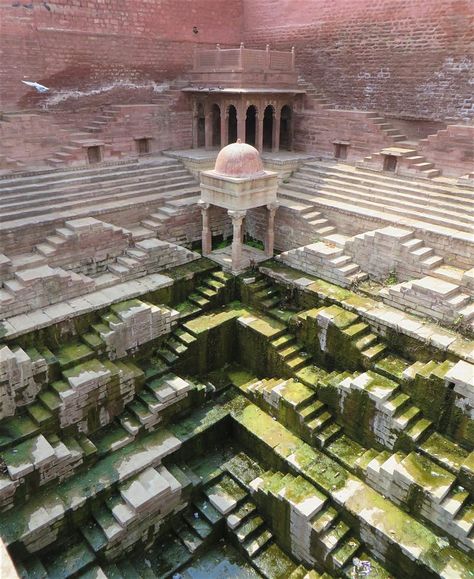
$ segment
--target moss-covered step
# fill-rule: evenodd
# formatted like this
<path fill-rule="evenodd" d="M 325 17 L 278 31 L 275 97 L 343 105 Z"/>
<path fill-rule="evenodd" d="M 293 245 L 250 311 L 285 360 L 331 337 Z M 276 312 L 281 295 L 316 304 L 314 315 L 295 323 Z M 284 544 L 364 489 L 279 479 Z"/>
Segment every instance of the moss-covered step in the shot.
<path fill-rule="evenodd" d="M 376 446 L 390 449 L 399 448 L 409 450 L 417 446 L 429 435 L 433 428 L 431 422 L 423 417 L 419 408 L 413 405 L 409 397 L 401 391 L 399 384 L 383 375 L 371 371 L 360 374 L 349 375 L 330 378 L 326 383 L 325 388 L 320 388 L 319 393 L 322 400 L 326 401 L 337 415 L 338 419 L 352 438 L 365 446 Z"/>
<path fill-rule="evenodd" d="M 290 553 L 305 564 L 311 567 L 325 568 L 329 572 L 335 572 L 348 564 L 361 547 L 359 540 L 351 533 L 350 528 L 337 514 L 327 497 L 308 481 L 302 477 L 268 471 L 253 481 L 251 485 L 254 491 L 254 499 L 271 522 L 271 527 L 275 532 L 281 545 L 285 546 Z"/>
<path fill-rule="evenodd" d="M 269 454 L 274 456 L 273 461 L 293 470 L 311 482 L 320 490 L 327 493 L 335 503 L 351 517 L 357 518 L 359 526 L 364 527 L 364 538 L 368 548 L 390 568 L 421 575 L 428 573 L 443 574 L 450 568 L 457 569 L 460 577 L 470 577 L 471 564 L 468 558 L 457 549 L 444 545 L 432 531 L 401 510 L 356 477 L 352 475 L 331 458 L 294 437 L 290 432 L 253 404 L 249 403 L 231 414 L 241 430 L 242 438 L 252 450 L 253 455 L 266 455 L 267 463 L 272 460 Z"/>
<path fill-rule="evenodd" d="M 472 397 L 457 391 L 455 383 L 451 381 L 450 377 L 457 366 L 454 362 L 447 360 L 440 362 L 433 360 L 427 362 L 416 362 L 405 369 L 402 376 L 401 385 L 402 389 L 410 395 L 423 412 L 435 425 L 437 430 L 469 449 L 474 449 L 474 423 L 472 419 L 473 408 Z M 473 371 L 471 366 L 464 362 L 458 362 L 459 365 L 465 364 L 468 376 L 472 380 Z"/>
<path fill-rule="evenodd" d="M 419 318 L 392 308 L 375 300 L 315 278 L 306 274 L 302 278 L 302 272 L 288 267 L 276 262 L 269 261 L 259 268 L 260 272 L 297 293 L 297 300 L 307 308 L 326 306 L 335 304 L 348 311 L 359 314 L 364 322 L 368 321 L 383 328 L 384 338 L 393 351 L 410 361 L 437 359 L 442 360 L 446 359 L 446 352 L 454 359 L 461 359 L 474 363 L 473 343 L 456 332 L 424 321 Z"/>
<path fill-rule="evenodd" d="M 0 534 L 6 545 L 21 541 L 31 553 L 37 549 L 36 542 L 40 536 L 43 546 L 56 540 L 61 520 L 66 525 L 66 514 L 85 508 L 88 501 L 107 492 L 113 486 L 161 460 L 167 455 L 179 449 L 181 442 L 168 431 L 163 429 L 112 453 L 104 457 L 86 471 L 78 474 L 52 489 L 41 490 L 23 505 L 4 514 L 0 522 Z M 55 528 L 51 526 L 56 523 Z"/>

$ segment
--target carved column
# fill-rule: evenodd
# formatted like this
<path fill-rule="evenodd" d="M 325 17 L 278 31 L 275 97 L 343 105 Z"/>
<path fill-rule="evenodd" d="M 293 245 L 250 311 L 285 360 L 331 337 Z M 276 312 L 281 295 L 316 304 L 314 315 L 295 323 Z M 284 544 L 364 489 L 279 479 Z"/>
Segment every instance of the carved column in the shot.
<path fill-rule="evenodd" d="M 212 250 L 212 234 L 209 222 L 210 212 L 210 204 L 199 200 L 198 204 L 201 210 L 202 218 L 202 255 L 205 256 L 210 254 Z"/>
<path fill-rule="evenodd" d="M 239 271 L 242 267 L 242 222 L 246 214 L 246 211 L 242 211 L 228 210 L 228 214 L 232 220 L 233 230 L 232 255 L 232 271 Z"/>
<path fill-rule="evenodd" d="M 199 119 L 198 112 L 197 108 L 195 108 L 193 116 L 193 122 L 192 143 L 192 148 L 198 148 L 198 135 Z"/>
<path fill-rule="evenodd" d="M 243 143 L 247 142 L 246 141 L 246 111 L 241 103 L 237 110 L 237 139 L 241 139 L 239 140 Z"/>
<path fill-rule="evenodd" d="M 269 257 L 273 257 L 274 247 L 274 220 L 276 211 L 278 207 L 278 203 L 272 203 L 267 205 L 267 225 L 265 239 L 265 255 Z"/>
<path fill-rule="evenodd" d="M 228 143 L 228 120 L 229 116 L 228 112 L 227 107 L 222 108 L 223 106 L 222 104 L 221 106 L 221 128 L 220 126 L 221 132 L 221 148 L 227 145 Z M 223 113 L 224 110 L 224 115 Z"/>
<path fill-rule="evenodd" d="M 260 111 L 257 111 L 256 118 L 256 147 L 259 152 L 262 153 L 263 149 L 263 131 L 264 113 L 260 113 Z"/>
<path fill-rule="evenodd" d="M 274 114 L 273 124 L 272 147 L 272 152 L 278 152 L 280 144 L 280 133 L 281 111 L 281 107 L 277 105 L 276 111 Z"/>
<path fill-rule="evenodd" d="M 207 149 L 211 149 L 213 144 L 212 142 L 213 134 L 212 112 L 208 112 L 205 116 L 205 148 Z"/>

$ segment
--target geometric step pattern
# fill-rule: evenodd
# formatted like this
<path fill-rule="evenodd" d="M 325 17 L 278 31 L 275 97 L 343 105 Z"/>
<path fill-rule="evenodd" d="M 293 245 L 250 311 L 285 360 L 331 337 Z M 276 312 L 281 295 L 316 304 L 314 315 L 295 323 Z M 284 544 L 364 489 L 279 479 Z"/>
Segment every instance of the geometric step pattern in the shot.
<path fill-rule="evenodd" d="M 283 203 L 292 202 L 311 205 L 320 212 L 327 208 L 336 226 L 342 230 L 350 231 L 367 229 L 367 218 L 381 222 L 393 221 L 410 228 L 427 229 L 427 223 L 441 227 L 435 229 L 444 235 L 459 235 L 459 231 L 471 234 L 474 223 L 472 212 L 474 204 L 474 192 L 455 184 L 410 177 L 400 177 L 392 173 L 371 171 L 340 162 L 311 161 L 304 164 L 289 178 L 288 182 L 280 185 L 278 195 Z M 457 249 L 449 239 L 449 251 L 454 253 L 457 261 L 466 261 L 466 244 L 465 236 L 455 243 L 462 244 L 464 253 L 458 255 Z M 361 217 L 363 222 L 357 223 Z"/>
<path fill-rule="evenodd" d="M 299 269 L 309 274 L 315 275 L 329 282 L 344 287 L 348 287 L 361 281 L 368 278 L 367 274 L 361 272 L 359 266 L 351 260 L 351 257 L 345 254 L 344 250 L 329 243 L 321 241 L 282 253 L 276 258 L 293 268 Z"/>
<path fill-rule="evenodd" d="M 404 311 L 435 319 L 445 324 L 460 323 L 469 328 L 474 328 L 474 304 L 470 295 L 464 291 L 459 285 L 429 276 L 426 276 L 420 279 L 409 281 L 382 289 L 379 293 L 385 303 Z"/>
<path fill-rule="evenodd" d="M 101 315 L 102 323 L 93 325 L 92 328 L 96 336 L 104 342 L 108 357 L 112 360 L 125 357 L 131 350 L 135 350 L 140 346 L 159 337 L 164 334 L 169 334 L 179 318 L 179 312 L 165 306 L 160 306 L 134 299 L 112 305 L 108 313 Z M 93 338 L 88 336 L 89 341 L 93 342 Z"/>
<path fill-rule="evenodd" d="M 185 248 L 174 244 L 151 237 L 136 242 L 133 248 L 127 249 L 124 255 L 118 256 L 114 262 L 108 265 L 109 272 L 119 277 L 121 282 L 126 281 L 161 271 L 173 267 L 185 264 L 200 258 L 200 255 Z"/>
<path fill-rule="evenodd" d="M 474 528 L 474 508 L 473 497 L 461 486 L 456 482 L 456 477 L 425 456 L 417 452 L 412 452 L 405 456 L 400 453 L 389 455 L 382 453 L 374 458 L 367 466 L 367 481 L 374 488 L 389 498 L 397 504 L 404 505 L 421 517 L 452 537 L 460 548 L 474 554 L 474 538 L 470 536 Z"/>
<path fill-rule="evenodd" d="M 364 441 L 372 439 L 372 444 L 382 445 L 385 449 L 392 450 L 399 443 L 402 436 L 406 445 L 413 446 L 426 437 L 432 428 L 431 422 L 423 417 L 419 409 L 413 405 L 409 396 L 402 392 L 400 386 L 395 382 L 373 371 L 369 371 L 362 374 L 346 377 L 336 385 L 338 398 L 334 402 L 334 406 L 347 431 L 356 440 Z M 367 400 L 367 404 L 359 403 L 362 395 Z"/>
<path fill-rule="evenodd" d="M 358 555 L 361 549 L 361 544 L 353 535 L 350 528 L 340 517 L 326 496 L 301 476 L 285 475 L 280 472 L 267 471 L 249 484 L 255 490 L 253 495 L 255 502 L 263 507 L 266 515 L 270 518 L 272 526 L 277 530 L 281 544 L 285 545 L 294 556 L 308 566 L 312 567 L 318 562 L 324 561 L 325 569 L 330 572 L 336 572 L 350 566 L 353 558 Z M 283 521 L 289 528 L 282 526 Z"/>
<path fill-rule="evenodd" d="M 373 278 L 379 281 L 384 281 L 390 274 L 394 274 L 401 282 L 428 274 L 433 275 L 433 270 L 443 264 L 443 258 L 434 254 L 434 250 L 426 246 L 423 241 L 415 237 L 414 231 L 392 226 L 382 228 L 360 234 L 348 240 L 345 246 L 345 250 L 361 268 Z"/>
<path fill-rule="evenodd" d="M 269 459 L 275 464 L 283 464 L 286 471 L 302 477 L 336 505 L 335 514 L 345 511 L 344 521 L 354 521 L 355 527 L 370 551 L 376 557 L 388 566 L 407 569 L 407 573 L 414 577 L 427 567 L 429 574 L 442 576 L 448 564 L 442 555 L 450 554 L 450 566 L 455 561 L 459 568 L 466 570 L 470 568 L 469 557 L 460 550 L 450 546 L 448 542 L 438 545 L 438 537 L 433 531 L 374 490 L 324 453 L 303 442 L 263 411 L 250 403 L 243 408 L 240 407 L 232 412 L 233 419 L 247 441 L 255 450 L 255 454 L 265 452 L 270 453 Z M 343 527 L 338 529 L 345 537 L 349 531 Z M 281 522 L 289 520 L 284 517 L 278 517 Z M 435 550 L 441 557 L 433 557 Z M 258 477 L 254 484 L 258 485 Z M 335 538 L 341 535 L 337 532 Z"/>
<path fill-rule="evenodd" d="M 11 349 L 6 345 L 0 348 L 0 420 L 7 416 L 14 416 L 17 406 L 23 406 L 33 400 L 47 379 L 47 363 L 43 356 L 34 348 L 27 348 L 26 351 L 19 347 L 12 347 Z"/>
<path fill-rule="evenodd" d="M 76 297 L 95 290 L 95 281 L 83 274 L 78 274 L 58 267 L 54 268 L 45 265 L 29 269 L 15 272 L 13 279 L 5 281 L 0 292 L 0 319 L 4 319 Z"/>
<path fill-rule="evenodd" d="M 52 266 L 65 266 L 69 269 L 90 275 L 105 270 L 106 264 L 124 252 L 129 246 L 130 234 L 122 229 L 111 224 L 90 217 L 66 221 L 64 227 L 56 229 L 54 234 L 47 237 L 44 242 L 36 246 L 35 251 L 47 259 L 47 263 Z M 93 261 L 94 268 L 89 267 L 88 271 L 84 271 L 84 266 Z"/>
<path fill-rule="evenodd" d="M 405 175 L 412 175 L 425 178 L 430 178 L 437 177 L 441 174 L 440 170 L 436 169 L 433 163 L 428 162 L 426 158 L 418 153 L 415 149 L 400 144 L 399 146 L 387 147 L 378 152 L 364 158 L 358 165 L 363 168 L 369 168 L 375 171 L 380 171 L 384 170 L 384 163 L 387 155 L 397 158 L 397 164 L 396 169 L 397 173 Z"/>

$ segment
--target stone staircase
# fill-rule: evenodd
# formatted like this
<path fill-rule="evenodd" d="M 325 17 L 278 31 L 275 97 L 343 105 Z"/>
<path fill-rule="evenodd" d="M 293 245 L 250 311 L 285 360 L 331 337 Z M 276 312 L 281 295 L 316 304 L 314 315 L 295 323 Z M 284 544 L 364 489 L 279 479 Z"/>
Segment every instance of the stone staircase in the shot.
<path fill-rule="evenodd" d="M 121 281 L 125 281 L 158 272 L 168 268 L 174 267 L 185 264 L 200 258 L 200 255 L 185 248 L 177 245 L 154 238 L 148 238 L 141 241 L 136 241 L 133 247 L 126 249 L 123 255 L 117 256 L 115 262 L 108 265 L 108 271 L 118 277 Z"/>
<path fill-rule="evenodd" d="M 116 119 L 120 110 L 119 107 L 112 105 L 102 111 L 85 126 L 70 135 L 71 140 L 52 155 L 46 159 L 46 163 L 51 166 L 58 168 L 65 165 L 84 164 L 87 162 L 85 148 L 89 146 L 100 146 L 105 143 L 99 139 L 99 135 L 106 127 Z M 121 155 L 117 152 L 115 158 L 120 159 Z M 112 152 L 111 156 L 114 156 Z"/>
<path fill-rule="evenodd" d="M 109 166 L 59 171 L 49 171 L 3 180 L 2 198 L 0 202 L 0 221 L 4 229 L 10 229 L 28 224 L 56 223 L 60 227 L 65 219 L 84 217 L 105 216 L 109 213 L 115 216 L 114 223 L 126 226 L 133 226 L 155 209 L 161 207 L 165 201 L 179 201 L 190 196 L 196 197 L 200 190 L 195 180 L 179 161 L 163 157 L 154 157 L 142 162 L 133 161 Z M 35 227 L 26 240 L 32 237 Z"/>
<path fill-rule="evenodd" d="M 278 195 L 283 203 L 292 202 L 308 204 L 321 211 L 326 207 L 333 212 L 338 210 L 378 218 L 385 222 L 389 219 L 395 220 L 400 224 L 425 228 L 427 224 L 439 226 L 447 231 L 471 233 L 474 223 L 474 219 L 470 210 L 474 204 L 474 194 L 467 189 L 441 181 L 424 181 L 414 178 L 404 178 L 393 175 L 376 173 L 341 163 L 313 161 L 304 164 L 287 182 L 280 185 Z"/>
<path fill-rule="evenodd" d="M 298 86 L 302 89 L 306 91 L 305 109 L 311 109 L 315 107 L 315 104 L 318 108 L 325 109 L 330 109 L 334 107 L 329 101 L 316 86 L 312 83 L 303 79 L 302 77 L 298 77 Z"/>
<path fill-rule="evenodd" d="M 17 160 L 11 158 L 1 153 L 0 158 L 0 172 L 7 171 L 5 172 L 25 170 L 25 164 Z"/>
<path fill-rule="evenodd" d="M 196 205 L 200 198 L 200 193 L 198 188 L 186 190 L 180 198 L 165 200 L 164 204 L 154 213 L 140 222 L 142 227 L 152 232 L 159 237 L 164 235 L 167 231 L 167 237 L 177 242 L 183 242 L 187 241 L 189 231 L 192 230 L 191 223 L 195 228 L 197 223 L 199 224 L 200 216 Z"/>
<path fill-rule="evenodd" d="M 372 487 L 391 499 L 395 504 L 406 505 L 411 509 L 416 509 L 425 520 L 452 536 L 461 549 L 472 552 L 474 545 L 474 538 L 472 534 L 474 527 L 474 507 L 471 494 L 456 482 L 456 477 L 419 452 L 412 452 L 406 455 L 400 452 L 392 455 L 383 451 L 367 464 L 367 481 Z"/>
<path fill-rule="evenodd" d="M 435 168 L 434 163 L 429 162 L 425 157 L 409 146 L 405 146 L 400 142 L 397 146 L 387 147 L 378 152 L 372 154 L 366 157 L 361 161 L 357 163 L 357 166 L 380 171 L 384 170 L 384 162 L 387 155 L 397 158 L 397 165 L 396 172 L 407 175 L 413 174 L 418 177 L 431 179 L 441 175 L 441 171 Z"/>
<path fill-rule="evenodd" d="M 341 571 L 351 565 L 352 559 L 362 551 L 361 544 L 354 536 L 349 525 L 344 522 L 325 494 L 321 493 L 317 488 L 300 476 L 271 471 L 267 471 L 251 483 L 255 491 L 254 496 L 257 503 L 264 504 L 272 519 L 273 524 L 278 528 L 276 517 L 289 511 L 291 552 L 306 565 L 312 566 L 318 561 L 324 561 L 324 566 L 326 570 L 333 572 Z"/>
<path fill-rule="evenodd" d="M 175 307 L 185 321 L 168 335 L 156 336 L 155 323 L 167 323 L 157 311 L 167 309 L 136 299 L 108 307 L 75 324 L 74 336 L 33 334 L 0 350 L 0 394 L 7 376 L 16 398 L 30 397 L 16 415 L 1 419 L 0 502 L 0 535 L 12 554 L 21 576 L 105 578 L 167 577 L 186 572 L 186 566 L 222 540 L 231 542 L 260 575 L 268 579 L 316 579 L 354 575 L 354 557 L 371 563 L 371 574 L 382 579 L 397 576 L 449 576 L 453 568 L 460 577 L 469 577 L 474 546 L 472 437 L 469 398 L 473 391 L 472 368 L 466 362 L 449 359 L 440 347 L 414 352 L 412 343 L 397 347 L 412 354 L 411 362 L 388 350 L 385 342 L 370 330 L 375 322 L 322 300 L 306 294 L 304 304 L 293 301 L 284 318 L 263 315 L 281 305 L 283 290 L 262 277 L 240 287 L 255 308 L 232 302 L 228 308 L 220 307 L 235 298 L 228 275 L 206 269 L 193 284 L 195 296 Z M 180 299 L 190 291 L 189 272 L 184 271 L 176 290 Z M 122 349 L 112 348 L 114 333 L 121 336 Z M 372 304 L 354 295 L 355 304 Z M 180 363 L 189 358 L 186 372 Z M 319 306 L 301 311 L 312 302 Z M 427 411 L 440 417 L 434 422 Z"/>
<path fill-rule="evenodd" d="M 45 265 L 15 272 L 13 278 L 3 282 L 3 286 L 0 290 L 0 320 L 8 317 L 17 315 L 76 297 L 94 290 L 95 286 L 94 280 L 82 274 L 64 270 L 60 267 L 55 268 Z"/>
<path fill-rule="evenodd" d="M 456 268 L 442 268 L 443 258 L 435 253 L 434 249 L 426 245 L 424 241 L 416 237 L 413 230 L 390 226 L 383 228 L 366 232 L 355 236 L 347 241 L 344 249 L 362 269 L 375 279 L 379 281 L 385 281 L 392 273 L 398 280 L 403 281 L 428 274 L 435 274 L 438 270 L 441 276 L 444 274 L 454 276 Z"/>
<path fill-rule="evenodd" d="M 474 329 L 474 304 L 470 293 L 465 292 L 460 285 L 429 276 L 405 282 L 382 289 L 379 293 L 385 303 L 399 309 L 430 318 L 434 318 L 445 324 L 461 324 L 468 328 Z"/>
<path fill-rule="evenodd" d="M 353 262 L 350 256 L 345 253 L 343 249 L 334 246 L 327 242 L 319 242 L 290 250 L 278 255 L 276 259 L 290 266 L 303 271 L 311 275 L 315 275 L 331 283 L 345 287 L 349 287 L 362 281 L 368 278 L 368 274 L 361 271 L 359 265 Z"/>

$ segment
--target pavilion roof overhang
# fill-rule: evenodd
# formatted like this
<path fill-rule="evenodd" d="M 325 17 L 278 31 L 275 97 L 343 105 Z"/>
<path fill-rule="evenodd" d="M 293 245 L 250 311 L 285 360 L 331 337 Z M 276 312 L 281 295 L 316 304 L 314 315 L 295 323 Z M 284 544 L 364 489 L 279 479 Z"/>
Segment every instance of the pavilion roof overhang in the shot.
<path fill-rule="evenodd" d="M 199 86 L 201 87 L 193 86 L 182 88 L 182 92 L 186 92 L 202 94 L 284 94 L 289 95 L 306 94 L 306 91 L 299 88 L 277 88 L 269 87 L 261 88 L 255 87 L 251 88 L 243 87 L 233 87 L 221 88 L 213 86 Z"/>

